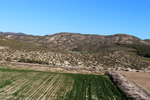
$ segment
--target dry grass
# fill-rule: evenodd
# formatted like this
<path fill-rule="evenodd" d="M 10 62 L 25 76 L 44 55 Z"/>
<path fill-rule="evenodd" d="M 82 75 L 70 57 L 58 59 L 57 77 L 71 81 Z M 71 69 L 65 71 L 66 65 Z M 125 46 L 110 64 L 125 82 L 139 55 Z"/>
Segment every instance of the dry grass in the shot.
<path fill-rule="evenodd" d="M 128 78 L 136 83 L 141 87 L 150 93 L 150 73 L 140 72 L 125 72 L 121 71 L 118 73 L 120 73 Z"/>

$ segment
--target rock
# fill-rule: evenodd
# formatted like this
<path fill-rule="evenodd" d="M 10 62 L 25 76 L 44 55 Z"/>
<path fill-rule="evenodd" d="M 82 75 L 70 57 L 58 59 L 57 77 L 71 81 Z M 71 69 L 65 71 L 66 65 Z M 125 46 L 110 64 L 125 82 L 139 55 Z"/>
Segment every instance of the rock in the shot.
<path fill-rule="evenodd" d="M 67 61 L 64 61 L 65 66 L 66 65 L 67 65 L 71 64 Z"/>

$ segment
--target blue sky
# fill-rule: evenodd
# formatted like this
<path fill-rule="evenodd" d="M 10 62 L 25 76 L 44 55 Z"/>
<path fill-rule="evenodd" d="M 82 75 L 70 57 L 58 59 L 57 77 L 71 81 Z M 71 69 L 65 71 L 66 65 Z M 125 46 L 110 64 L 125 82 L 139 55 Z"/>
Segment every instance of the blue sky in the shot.
<path fill-rule="evenodd" d="M 138 37 L 142 39 L 150 38 L 150 0 L 0 0 L 0 31 L 7 32 L 22 32 L 28 34 L 39 35 L 43 35 L 52 34 L 60 32 L 73 32 L 85 34 L 93 34 L 106 35 L 110 35 L 118 33 L 123 33 L 133 35 Z"/>

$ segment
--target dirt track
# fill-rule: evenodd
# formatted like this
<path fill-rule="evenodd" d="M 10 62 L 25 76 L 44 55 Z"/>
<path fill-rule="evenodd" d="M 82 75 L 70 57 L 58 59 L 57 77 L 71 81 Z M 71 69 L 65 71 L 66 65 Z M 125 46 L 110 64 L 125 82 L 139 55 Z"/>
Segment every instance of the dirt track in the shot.
<path fill-rule="evenodd" d="M 86 69 L 88 68 L 73 68 L 69 67 L 55 66 L 44 65 L 40 64 L 26 63 L 18 62 L 14 62 L 0 61 L 0 65 L 12 66 L 10 67 L 12 68 L 16 68 L 20 69 L 33 70 L 46 71 L 53 72 L 68 73 L 75 73 L 90 74 L 95 74 L 100 75 L 104 74 L 104 71 L 102 70 L 97 70 L 92 68 Z"/>

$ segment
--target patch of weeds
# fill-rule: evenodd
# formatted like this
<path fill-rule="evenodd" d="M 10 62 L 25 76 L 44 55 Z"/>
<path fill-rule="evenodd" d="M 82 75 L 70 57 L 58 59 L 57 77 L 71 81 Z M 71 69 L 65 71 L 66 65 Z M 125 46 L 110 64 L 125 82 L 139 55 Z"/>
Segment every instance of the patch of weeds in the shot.
<path fill-rule="evenodd" d="M 10 85 L 12 82 L 8 80 L 5 81 L 1 83 L 0 84 L 0 88 L 7 86 L 5 85 Z"/>

